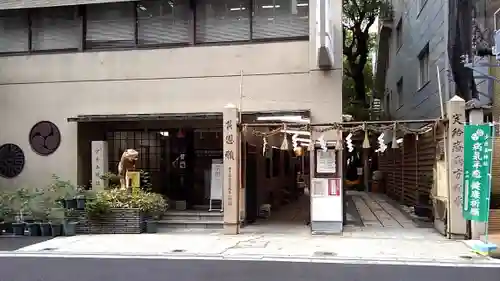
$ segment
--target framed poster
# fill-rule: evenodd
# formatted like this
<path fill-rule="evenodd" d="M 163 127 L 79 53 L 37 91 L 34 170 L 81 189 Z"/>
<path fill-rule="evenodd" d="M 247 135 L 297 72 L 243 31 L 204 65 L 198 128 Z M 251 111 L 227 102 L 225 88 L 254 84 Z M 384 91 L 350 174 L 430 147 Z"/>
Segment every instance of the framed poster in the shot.
<path fill-rule="evenodd" d="M 317 178 L 330 178 L 336 176 L 337 172 L 337 151 L 332 147 L 328 147 L 327 152 L 317 146 L 314 151 L 315 174 L 313 175 Z"/>

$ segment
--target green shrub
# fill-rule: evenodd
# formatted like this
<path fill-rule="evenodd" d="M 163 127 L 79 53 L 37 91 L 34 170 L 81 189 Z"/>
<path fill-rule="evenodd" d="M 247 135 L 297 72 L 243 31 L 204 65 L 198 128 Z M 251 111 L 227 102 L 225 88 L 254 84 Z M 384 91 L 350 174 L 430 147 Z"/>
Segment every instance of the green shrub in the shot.
<path fill-rule="evenodd" d="M 46 191 L 51 193 L 55 198 L 55 200 L 62 199 L 74 199 L 78 192 L 78 188 L 69 181 L 62 180 L 60 177 L 54 174 L 53 176 L 52 174 L 52 183 L 45 189 Z"/>
<path fill-rule="evenodd" d="M 131 191 L 124 189 L 117 188 L 96 192 L 95 197 L 92 201 L 87 202 L 86 207 L 87 214 L 91 217 L 99 217 L 106 213 L 113 208 L 135 208 L 139 209 L 144 213 L 156 217 L 161 216 L 168 206 L 167 202 L 161 195 L 151 192 L 145 191 L 141 189 L 135 189 Z"/>

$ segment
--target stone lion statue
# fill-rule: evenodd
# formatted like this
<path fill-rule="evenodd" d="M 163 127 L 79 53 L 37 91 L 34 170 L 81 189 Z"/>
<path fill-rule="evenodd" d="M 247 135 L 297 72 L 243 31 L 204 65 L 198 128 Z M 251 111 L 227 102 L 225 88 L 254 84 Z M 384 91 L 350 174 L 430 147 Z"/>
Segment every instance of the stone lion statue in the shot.
<path fill-rule="evenodd" d="M 128 171 L 131 171 L 135 169 L 135 163 L 138 159 L 138 153 L 136 150 L 132 149 L 128 149 L 123 152 L 120 161 L 118 165 L 118 175 L 120 178 L 120 187 L 122 188 L 126 188 L 127 186 L 126 179 L 126 175 Z"/>

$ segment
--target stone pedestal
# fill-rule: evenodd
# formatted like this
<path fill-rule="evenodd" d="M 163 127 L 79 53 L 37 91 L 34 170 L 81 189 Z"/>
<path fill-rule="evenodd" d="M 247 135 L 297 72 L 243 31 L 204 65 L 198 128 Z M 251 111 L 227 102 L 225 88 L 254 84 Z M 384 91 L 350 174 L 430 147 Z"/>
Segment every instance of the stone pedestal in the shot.
<path fill-rule="evenodd" d="M 223 117 L 223 162 L 224 166 L 223 177 L 223 194 L 224 230 L 226 234 L 238 234 L 240 230 L 239 198 L 240 192 L 240 139 L 238 127 L 238 110 L 235 105 L 229 104 L 224 108 Z"/>
<path fill-rule="evenodd" d="M 447 234 L 451 238 L 463 239 L 467 233 L 466 221 L 463 217 L 462 212 L 463 175 L 464 147 L 464 135 L 465 113 L 465 101 L 457 96 L 455 96 L 446 103 L 446 110 L 449 123 L 447 139 L 446 145 L 447 153 L 449 185 L 447 216 Z"/>
<path fill-rule="evenodd" d="M 91 161 L 92 169 L 91 167 L 92 175 L 92 189 L 97 191 L 102 190 L 108 185 L 107 181 L 102 180 L 101 176 L 109 171 L 108 168 L 108 145 L 106 141 L 92 141 L 91 146 Z"/>

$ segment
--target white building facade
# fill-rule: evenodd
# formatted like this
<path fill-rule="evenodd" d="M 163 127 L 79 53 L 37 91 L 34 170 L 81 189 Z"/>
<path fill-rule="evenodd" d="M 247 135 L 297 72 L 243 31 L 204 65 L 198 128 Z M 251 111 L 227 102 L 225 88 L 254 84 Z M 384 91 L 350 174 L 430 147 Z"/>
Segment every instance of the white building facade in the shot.
<path fill-rule="evenodd" d="M 34 1 L 3 1 L 0 5 L 0 143 L 4 150 L 1 168 L 0 187 L 7 189 L 19 187 L 36 187 L 47 183 L 53 173 L 75 182 L 79 182 L 80 158 L 82 153 L 90 154 L 90 142 L 87 150 L 79 149 L 78 139 L 83 133 L 79 131 L 77 122 L 68 122 L 68 118 L 79 116 L 112 116 L 136 114 L 202 114 L 221 113 L 226 103 L 241 105 L 241 110 L 254 112 L 308 110 L 312 122 L 341 122 L 342 105 L 341 98 L 341 1 L 273 0 L 234 1 L 228 0 L 188 0 L 114 1 L 104 0 Z M 61 137 L 57 149 L 45 156 L 35 151 L 30 141 L 30 129 L 40 121 L 49 121 L 57 126 Z"/>

